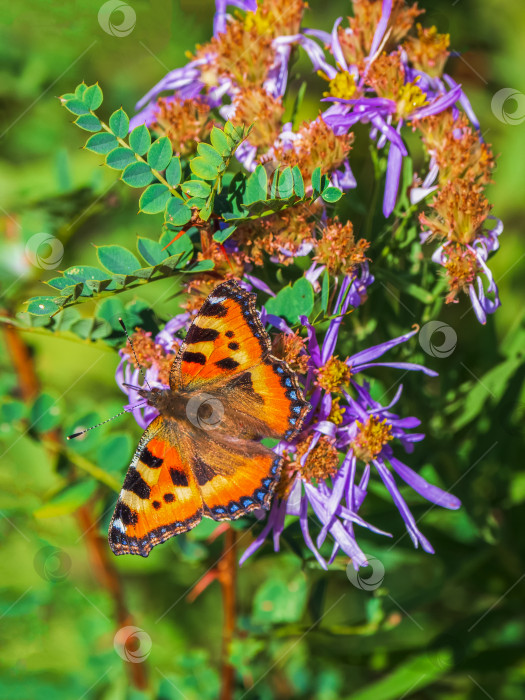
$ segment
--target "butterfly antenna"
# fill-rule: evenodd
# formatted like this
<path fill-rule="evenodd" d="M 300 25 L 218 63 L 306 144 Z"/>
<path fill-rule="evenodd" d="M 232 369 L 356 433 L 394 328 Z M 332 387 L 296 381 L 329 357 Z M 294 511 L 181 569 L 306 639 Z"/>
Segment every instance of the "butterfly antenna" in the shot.
<path fill-rule="evenodd" d="M 113 416 L 112 417 L 81 431 L 69 435 L 66 439 L 69 440 L 73 439 L 107 423 L 124 414 L 127 413 L 135 408 L 140 408 L 146 406 L 147 402 L 142 404 L 138 404 L 122 411 Z"/>
<path fill-rule="evenodd" d="M 136 364 L 149 390 L 151 391 L 151 387 L 147 379 L 144 371 L 139 362 L 132 342 L 122 318 L 118 318 L 119 322 L 126 336 L 134 356 Z"/>

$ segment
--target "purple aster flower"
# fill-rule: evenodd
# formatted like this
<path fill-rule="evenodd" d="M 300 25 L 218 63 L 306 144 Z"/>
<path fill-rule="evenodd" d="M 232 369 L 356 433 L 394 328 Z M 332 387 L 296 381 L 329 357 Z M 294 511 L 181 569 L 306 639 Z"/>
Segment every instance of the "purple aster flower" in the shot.
<path fill-rule="evenodd" d="M 417 528 L 415 521 L 398 489 L 388 466 L 418 493 L 434 503 L 449 508 L 458 508 L 461 504 L 456 498 L 431 485 L 396 457 L 389 442 L 396 438 L 407 452 L 411 452 L 414 443 L 423 439 L 423 434 L 406 432 L 420 424 L 418 418 L 401 418 L 389 410 L 401 397 L 401 386 L 390 404 L 384 407 L 370 396 L 367 383 L 359 384 L 355 375 L 374 366 L 388 366 L 408 370 L 418 370 L 434 377 L 436 373 L 420 365 L 403 362 L 376 362 L 384 353 L 413 336 L 417 330 L 355 354 L 343 363 L 333 356 L 341 323 L 348 307 L 352 280 L 346 279 L 342 286 L 333 312 L 336 317 L 331 322 L 321 347 L 313 327 L 304 316 L 301 321 L 308 331 L 309 369 L 302 381 L 305 391 L 309 391 L 312 408 L 301 433 L 292 443 L 280 442 L 274 449 L 277 454 L 288 455 L 283 480 L 288 479 L 287 490 L 275 499 L 265 524 L 258 536 L 241 557 L 241 564 L 262 545 L 268 536 L 272 535 L 275 552 L 279 550 L 286 515 L 298 517 L 305 543 L 321 566 L 326 569 L 340 550 L 349 556 L 356 569 L 368 563 L 356 540 L 353 525 L 359 525 L 377 533 L 387 535 L 364 520 L 358 513 L 365 498 L 372 465 L 376 469 L 402 516 L 415 545 L 421 544 L 426 551 L 433 552 L 431 545 Z M 330 476 L 330 482 L 318 474 L 315 485 L 303 474 L 311 468 L 309 463 L 330 459 L 330 449 L 346 452 L 342 462 Z M 334 541 L 332 552 L 328 561 L 318 552 L 329 533 Z M 266 314 L 264 320 L 286 332 L 287 326 L 279 319 Z M 337 385 L 345 374 L 356 397 Z M 319 531 L 315 544 L 310 533 L 309 520 L 318 526 Z M 342 393 L 345 404 L 340 406 L 339 399 L 332 396 L 333 391 Z M 361 478 L 357 478 L 358 461 L 364 462 Z M 317 459 L 316 450 L 320 450 L 321 459 Z"/>
<path fill-rule="evenodd" d="M 225 31 L 227 14 L 226 10 L 227 6 L 234 6 L 244 11 L 251 12 L 256 12 L 257 8 L 257 0 L 216 0 L 216 12 L 214 18 L 214 36 L 217 36 Z"/>
<path fill-rule="evenodd" d="M 484 325 L 487 319 L 487 314 L 493 314 L 501 304 L 499 296 L 499 291 L 491 270 L 486 263 L 491 246 L 497 245 L 497 237 L 503 228 L 500 222 L 488 235 L 479 237 L 473 243 L 465 245 L 465 251 L 470 252 L 476 261 L 477 267 L 475 278 L 467 284 L 467 289 L 474 312 L 479 322 Z M 455 251 L 455 244 L 450 242 L 439 246 L 432 256 L 432 261 L 445 267 L 449 259 L 451 249 Z"/>

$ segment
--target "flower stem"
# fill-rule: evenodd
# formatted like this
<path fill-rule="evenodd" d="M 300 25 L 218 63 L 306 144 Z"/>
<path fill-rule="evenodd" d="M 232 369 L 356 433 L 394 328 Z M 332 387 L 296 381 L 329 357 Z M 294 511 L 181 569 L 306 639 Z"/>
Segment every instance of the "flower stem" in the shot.
<path fill-rule="evenodd" d="M 222 682 L 220 700 L 232 700 L 233 696 L 235 680 L 235 669 L 229 660 L 231 643 L 235 632 L 236 620 L 236 574 L 237 568 L 236 553 L 237 533 L 231 526 L 226 530 L 223 553 L 218 564 L 218 577 L 221 585 L 223 602 L 222 662 Z"/>

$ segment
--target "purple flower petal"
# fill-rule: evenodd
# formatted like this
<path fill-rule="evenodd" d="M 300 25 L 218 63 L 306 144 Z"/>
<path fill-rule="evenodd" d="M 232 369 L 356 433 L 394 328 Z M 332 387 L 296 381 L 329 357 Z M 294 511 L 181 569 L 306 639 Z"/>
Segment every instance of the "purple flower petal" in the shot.
<path fill-rule="evenodd" d="M 383 202 L 383 213 L 386 219 L 392 214 L 396 203 L 402 166 L 403 155 L 400 149 L 393 143 L 391 142 L 388 157 L 385 187 Z"/>
<path fill-rule="evenodd" d="M 368 363 L 382 356 L 386 352 L 396 346 L 407 341 L 416 334 L 419 330 L 413 330 L 403 335 L 354 354 L 353 356 L 348 359 L 347 364 L 351 367 L 357 368 L 357 366 L 364 365 L 364 363 Z"/>
<path fill-rule="evenodd" d="M 421 371 L 425 374 L 433 377 L 438 376 L 438 373 L 422 365 L 417 364 L 413 363 L 403 362 L 394 362 L 390 363 L 386 362 L 381 362 L 377 363 L 367 363 L 363 364 L 358 367 L 354 366 L 354 371 L 361 371 L 368 368 L 381 366 L 386 367 L 394 367 L 400 369 L 404 369 L 417 371 Z"/>
<path fill-rule="evenodd" d="M 387 28 L 392 8 L 392 0 L 383 0 L 382 5 L 382 13 L 381 18 L 377 25 L 372 42 L 368 58 L 370 59 L 374 57 L 380 46 Z"/>
<path fill-rule="evenodd" d="M 372 461 L 377 469 L 383 481 L 402 517 L 405 523 L 408 532 L 416 548 L 420 542 L 423 549 L 429 553 L 435 553 L 430 543 L 419 530 L 415 520 L 399 490 L 392 475 L 382 460 L 378 459 Z"/>
<path fill-rule="evenodd" d="M 396 472 L 411 488 L 425 498 L 425 499 L 442 507 L 455 510 L 461 507 L 461 502 L 458 498 L 436 486 L 430 484 L 413 470 L 409 467 L 397 459 L 393 457 L 388 460 Z"/>

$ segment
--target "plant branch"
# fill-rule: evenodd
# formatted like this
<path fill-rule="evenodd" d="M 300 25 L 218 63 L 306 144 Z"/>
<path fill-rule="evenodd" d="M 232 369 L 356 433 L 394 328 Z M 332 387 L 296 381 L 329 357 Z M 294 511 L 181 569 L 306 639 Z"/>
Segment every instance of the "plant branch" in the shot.
<path fill-rule="evenodd" d="M 236 584 L 237 562 L 236 551 L 237 533 L 231 526 L 226 529 L 223 553 L 218 564 L 218 578 L 221 585 L 223 602 L 222 664 L 222 682 L 220 700 L 232 700 L 233 696 L 235 679 L 235 669 L 229 660 L 231 643 L 235 632 L 236 620 Z"/>

